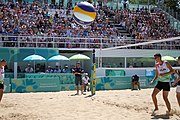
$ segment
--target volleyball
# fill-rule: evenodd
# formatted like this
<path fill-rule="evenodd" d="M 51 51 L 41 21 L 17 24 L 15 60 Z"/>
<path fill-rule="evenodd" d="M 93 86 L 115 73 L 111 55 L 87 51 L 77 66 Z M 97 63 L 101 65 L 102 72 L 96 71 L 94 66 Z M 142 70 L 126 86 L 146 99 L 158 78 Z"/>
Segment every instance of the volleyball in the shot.
<path fill-rule="evenodd" d="M 81 25 L 89 25 L 95 20 L 96 16 L 96 11 L 93 5 L 88 2 L 82 2 L 78 3 L 74 8 L 73 11 L 73 17 L 76 22 Z"/>

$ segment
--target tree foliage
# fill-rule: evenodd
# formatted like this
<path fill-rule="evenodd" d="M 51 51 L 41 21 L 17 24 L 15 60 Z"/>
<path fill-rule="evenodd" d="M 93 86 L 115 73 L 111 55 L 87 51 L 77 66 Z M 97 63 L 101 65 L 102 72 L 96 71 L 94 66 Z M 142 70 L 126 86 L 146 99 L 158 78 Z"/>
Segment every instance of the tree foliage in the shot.
<path fill-rule="evenodd" d="M 179 0 L 165 0 L 164 4 L 168 7 L 171 7 L 169 8 L 174 9 L 174 11 L 178 12 L 180 10 L 179 5 Z"/>
<path fill-rule="evenodd" d="M 168 7 L 170 7 L 171 10 L 174 10 L 174 13 L 169 13 L 173 16 L 176 17 L 178 17 L 176 18 L 180 20 L 180 1 L 178 0 L 165 0 L 164 4 Z M 176 15 L 176 13 L 177 13 L 177 14 Z M 179 16 L 176 16 L 177 15 Z"/>

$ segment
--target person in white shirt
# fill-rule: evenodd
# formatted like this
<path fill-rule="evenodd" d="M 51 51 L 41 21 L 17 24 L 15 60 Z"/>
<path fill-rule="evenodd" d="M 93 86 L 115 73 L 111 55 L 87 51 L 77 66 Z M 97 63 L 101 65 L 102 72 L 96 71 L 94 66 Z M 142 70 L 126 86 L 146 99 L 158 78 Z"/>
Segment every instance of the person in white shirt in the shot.
<path fill-rule="evenodd" d="M 6 66 L 6 60 L 2 59 L 0 62 L 0 103 L 1 101 L 3 96 L 4 82 L 4 66 Z"/>
<path fill-rule="evenodd" d="M 52 70 L 51 66 L 48 66 L 48 70 L 47 68 L 46 73 L 53 73 L 53 68 Z"/>
<path fill-rule="evenodd" d="M 54 73 L 61 73 L 61 67 L 56 66 L 53 72 Z"/>
<path fill-rule="evenodd" d="M 33 73 L 33 69 L 29 63 L 28 66 L 25 70 L 26 73 Z"/>
<path fill-rule="evenodd" d="M 90 89 L 90 78 L 88 77 L 88 73 L 85 73 L 85 75 L 82 79 L 84 86 L 84 92 L 86 92 L 86 86 L 88 86 L 87 92 L 88 91 L 89 93 Z"/>

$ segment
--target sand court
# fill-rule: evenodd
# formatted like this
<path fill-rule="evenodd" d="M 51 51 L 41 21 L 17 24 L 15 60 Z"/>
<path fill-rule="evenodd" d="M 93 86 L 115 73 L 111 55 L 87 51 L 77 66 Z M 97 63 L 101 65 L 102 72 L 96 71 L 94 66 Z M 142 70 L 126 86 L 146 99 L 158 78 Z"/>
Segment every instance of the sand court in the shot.
<path fill-rule="evenodd" d="M 151 94 L 153 89 L 143 89 L 139 91 L 124 90 L 104 91 L 97 91 L 95 96 L 89 98 L 90 92 L 85 95 L 71 96 L 76 92 L 74 91 L 50 92 L 28 93 L 5 93 L 2 102 L 0 105 L 0 120 L 80 120 L 78 119 L 86 120 L 90 120 L 94 119 L 99 120 L 133 120 L 137 119 L 141 120 L 158 119 L 167 119 L 176 120 L 180 119 L 180 109 L 176 100 L 175 93 L 175 88 L 173 88 L 170 93 L 169 98 L 174 114 L 173 116 L 169 116 L 165 115 L 166 111 L 166 107 L 164 102 L 162 98 L 162 94 L 161 93 L 157 96 L 158 100 L 159 110 L 155 116 L 151 116 L 152 111 L 154 108 L 151 98 Z"/>

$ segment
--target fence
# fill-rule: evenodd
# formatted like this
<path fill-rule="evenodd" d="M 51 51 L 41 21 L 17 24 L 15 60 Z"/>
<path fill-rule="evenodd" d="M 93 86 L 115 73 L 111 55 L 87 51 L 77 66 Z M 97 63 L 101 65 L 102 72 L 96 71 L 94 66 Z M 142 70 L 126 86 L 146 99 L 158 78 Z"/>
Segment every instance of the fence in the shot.
<path fill-rule="evenodd" d="M 133 44 L 145 42 L 149 41 L 151 40 L 143 40 L 133 39 L 130 37 L 123 38 L 121 37 L 102 38 L 100 37 L 96 38 L 90 37 L 85 38 L 81 37 L 69 37 L 47 36 L 9 36 L 1 35 L 0 38 L 0 47 L 19 47 L 17 48 L 25 47 L 40 48 L 38 47 L 45 48 L 69 48 L 67 49 L 76 48 L 86 48 L 90 49 L 95 48 L 107 48 L 120 46 L 124 46 L 129 44 Z M 180 49 L 180 41 L 176 39 L 177 40 L 172 41 L 168 41 L 159 43 L 149 44 L 141 46 L 133 47 L 129 47 L 129 49 Z"/>

